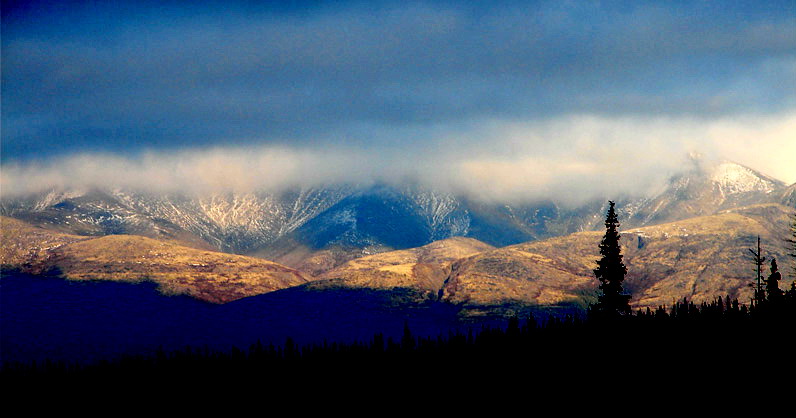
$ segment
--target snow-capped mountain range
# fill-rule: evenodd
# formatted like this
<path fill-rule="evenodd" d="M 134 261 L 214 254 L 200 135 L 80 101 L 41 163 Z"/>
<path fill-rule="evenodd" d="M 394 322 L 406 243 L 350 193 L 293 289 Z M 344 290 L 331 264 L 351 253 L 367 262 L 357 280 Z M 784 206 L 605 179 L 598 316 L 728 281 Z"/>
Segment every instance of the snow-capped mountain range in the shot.
<path fill-rule="evenodd" d="M 376 185 L 367 187 L 347 186 L 295 190 L 278 193 L 219 194 L 207 196 L 193 196 L 185 194 L 157 194 L 126 190 L 55 190 L 25 197 L 0 199 L 0 214 L 68 232 L 86 235 L 134 234 L 179 240 L 193 245 L 232 253 L 249 254 L 268 248 L 300 244 L 314 250 L 332 247 L 397 249 L 422 246 L 436 240 L 457 236 L 471 237 L 496 246 L 507 245 L 601 227 L 608 198 L 592 201 L 575 208 L 566 207 L 553 200 L 528 204 L 485 203 L 464 197 L 415 186 Z M 794 188 L 739 164 L 725 162 L 709 168 L 694 168 L 672 177 L 666 188 L 652 196 L 628 196 L 616 198 L 623 227 L 637 227 L 714 213 L 729 208 L 758 203 L 796 204 Z"/>

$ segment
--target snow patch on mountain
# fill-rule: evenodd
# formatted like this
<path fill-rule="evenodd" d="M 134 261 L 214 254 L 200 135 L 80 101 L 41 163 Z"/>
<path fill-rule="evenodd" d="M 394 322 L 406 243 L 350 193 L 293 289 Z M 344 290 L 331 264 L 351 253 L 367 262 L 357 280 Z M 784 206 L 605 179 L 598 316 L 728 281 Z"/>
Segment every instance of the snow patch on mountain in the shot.
<path fill-rule="evenodd" d="M 418 206 L 420 215 L 424 218 L 432 233 L 432 240 L 442 239 L 454 236 L 463 236 L 467 234 L 470 224 L 470 218 L 465 210 L 462 210 L 462 203 L 457 197 L 449 193 L 443 193 L 430 190 L 405 189 L 404 194 L 408 196 L 412 202 Z"/>
<path fill-rule="evenodd" d="M 741 165 L 729 162 L 724 162 L 715 167 L 712 171 L 710 179 L 718 185 L 723 194 L 727 195 L 750 192 L 759 192 L 770 193 L 774 191 L 779 185 L 757 172 Z"/>

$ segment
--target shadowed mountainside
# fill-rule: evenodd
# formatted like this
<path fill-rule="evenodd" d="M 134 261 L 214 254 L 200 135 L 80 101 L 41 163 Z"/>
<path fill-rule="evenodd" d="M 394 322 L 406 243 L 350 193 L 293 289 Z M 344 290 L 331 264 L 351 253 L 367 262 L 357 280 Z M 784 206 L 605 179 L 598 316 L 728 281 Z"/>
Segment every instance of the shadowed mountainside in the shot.
<path fill-rule="evenodd" d="M 364 289 L 329 289 L 318 293 L 304 285 L 253 296 L 223 304 L 211 304 L 186 296 L 162 297 L 151 282 L 136 283 L 103 281 L 76 281 L 12 273 L 2 275 L 0 296 L 3 313 L 0 317 L 0 344 L 3 348 L 3 360 L 95 360 L 111 358 L 119 354 L 153 353 L 161 347 L 167 350 L 181 349 L 187 345 L 225 350 L 231 346 L 246 347 L 259 341 L 265 344 L 283 344 L 288 336 L 299 343 L 318 343 L 326 339 L 338 343 L 368 340 L 378 333 L 399 339 L 407 320 L 416 335 L 436 335 L 466 324 L 459 323 L 455 306 L 431 301 L 421 303 L 395 304 L 395 292 L 383 292 Z"/>

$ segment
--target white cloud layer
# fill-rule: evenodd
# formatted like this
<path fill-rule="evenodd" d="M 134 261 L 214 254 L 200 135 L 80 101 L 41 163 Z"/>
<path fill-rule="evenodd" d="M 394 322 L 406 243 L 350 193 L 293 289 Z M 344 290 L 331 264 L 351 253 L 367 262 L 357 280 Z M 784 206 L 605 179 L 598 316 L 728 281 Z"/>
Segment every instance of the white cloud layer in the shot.
<path fill-rule="evenodd" d="M 688 153 L 700 153 L 709 161 L 728 159 L 744 164 L 788 183 L 796 182 L 796 111 L 776 115 L 739 117 L 712 120 L 666 117 L 611 117 L 584 115 L 561 117 L 542 122 L 512 122 L 493 120 L 436 133 L 437 138 L 424 144 L 380 146 L 370 148 L 337 146 L 320 148 L 263 146 L 193 149 L 144 154 L 138 157 L 123 157 L 111 154 L 83 154 L 32 163 L 7 163 L 0 172 L 0 191 L 5 198 L 50 189 L 124 188 L 158 192 L 212 193 L 226 191 L 245 192 L 258 190 L 277 191 L 291 188 L 338 184 L 410 181 L 476 198 L 512 201 L 552 198 L 575 203 L 594 197 L 614 196 L 621 193 L 646 193 L 658 187 L 672 174 L 686 168 Z"/>

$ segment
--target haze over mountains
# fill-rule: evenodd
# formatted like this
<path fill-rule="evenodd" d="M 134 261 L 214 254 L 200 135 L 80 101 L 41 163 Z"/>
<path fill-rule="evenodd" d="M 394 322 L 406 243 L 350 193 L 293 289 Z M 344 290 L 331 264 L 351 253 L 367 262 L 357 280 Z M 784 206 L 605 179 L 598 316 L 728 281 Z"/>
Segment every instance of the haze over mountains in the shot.
<path fill-rule="evenodd" d="M 341 186 L 274 193 L 226 194 L 207 196 L 145 193 L 121 190 L 60 191 L 2 200 L 3 230 L 3 268 L 36 274 L 54 272 L 72 280 L 154 281 L 167 294 L 187 294 L 206 301 L 220 303 L 300 285 L 315 292 L 338 288 L 410 291 L 412 300 L 438 300 L 467 308 L 470 313 L 513 306 L 584 308 L 597 289 L 591 270 L 596 259 L 606 204 L 602 199 L 571 208 L 552 200 L 528 204 L 508 204 L 475 200 L 413 186 L 378 185 L 365 187 Z M 719 296 L 750 297 L 750 269 L 745 256 L 759 234 L 764 241 L 766 253 L 783 261 L 786 257 L 783 245 L 793 208 L 794 188 L 739 164 L 727 162 L 706 168 L 696 165 L 671 178 L 667 186 L 652 196 L 626 196 L 616 199 L 623 230 L 623 247 L 629 271 L 627 285 L 636 307 L 664 305 L 683 298 L 704 301 Z"/>

